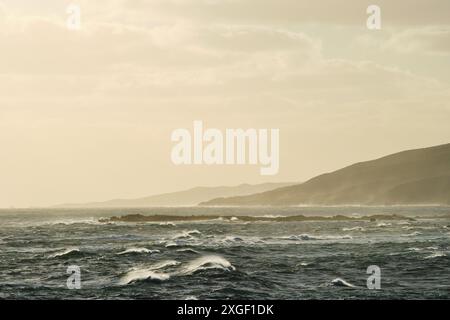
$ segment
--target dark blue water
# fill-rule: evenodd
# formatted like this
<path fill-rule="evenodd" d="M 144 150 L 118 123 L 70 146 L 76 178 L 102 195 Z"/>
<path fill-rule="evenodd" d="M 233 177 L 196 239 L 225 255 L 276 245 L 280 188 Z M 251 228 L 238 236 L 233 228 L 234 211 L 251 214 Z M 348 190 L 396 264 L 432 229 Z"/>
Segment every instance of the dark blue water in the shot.
<path fill-rule="evenodd" d="M 450 207 L 340 207 L 304 208 L 164 208 L 142 209 L 86 209 L 70 210 L 52 209 L 0 210 L 0 298 L 15 299 L 232 299 L 385 299 L 450 298 Z M 294 215 L 298 214 L 331 216 L 339 214 L 349 215 L 396 214 L 415 216 L 416 220 L 374 221 L 244 222 L 239 220 L 240 215 Z M 236 216 L 232 221 L 224 220 L 166 223 L 99 223 L 97 219 L 131 213 L 157 214 L 196 215 L 208 214 Z M 367 268 L 372 264 L 381 269 L 380 290 L 367 289 Z M 68 266 L 80 267 L 81 289 L 67 289 Z M 335 286 L 338 278 L 348 285 Z"/>

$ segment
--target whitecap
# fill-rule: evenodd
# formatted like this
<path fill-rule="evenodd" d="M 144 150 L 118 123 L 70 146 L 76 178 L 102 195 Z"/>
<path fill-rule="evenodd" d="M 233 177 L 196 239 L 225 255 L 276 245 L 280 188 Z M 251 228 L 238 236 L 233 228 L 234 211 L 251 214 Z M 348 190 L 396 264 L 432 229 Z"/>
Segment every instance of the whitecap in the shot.
<path fill-rule="evenodd" d="M 303 241 L 316 240 L 339 240 L 354 239 L 349 235 L 341 235 L 343 236 L 337 235 L 326 235 L 320 236 L 305 234 L 299 234 L 296 239 L 303 240 Z"/>
<path fill-rule="evenodd" d="M 229 271 L 235 270 L 235 268 L 229 261 L 224 258 L 220 256 L 214 255 L 207 255 L 209 256 L 204 256 L 191 261 L 177 272 L 177 275 L 188 275 L 196 272 L 201 270 L 212 269 L 219 269 Z"/>
<path fill-rule="evenodd" d="M 345 227 L 341 230 L 344 231 L 365 231 L 365 228 L 364 228 L 360 226 L 354 226 L 356 227 L 345 228 Z"/>
<path fill-rule="evenodd" d="M 175 223 L 171 222 L 163 222 L 158 224 L 161 226 L 168 226 L 175 227 L 176 225 Z"/>
<path fill-rule="evenodd" d="M 197 230 L 190 230 L 188 231 L 184 231 L 173 236 L 172 239 L 188 239 L 192 238 L 193 235 L 197 235 L 201 234 L 201 232 Z"/>
<path fill-rule="evenodd" d="M 175 251 L 180 252 L 191 253 L 195 254 L 199 254 L 199 252 L 193 249 L 189 248 L 184 248 L 186 249 L 178 249 Z"/>
<path fill-rule="evenodd" d="M 287 216 L 283 215 L 272 215 L 269 214 L 265 215 L 260 215 L 255 217 L 262 218 L 267 218 L 271 219 L 284 218 Z"/>
<path fill-rule="evenodd" d="M 170 279 L 170 275 L 169 274 L 156 272 L 148 269 L 139 269 L 128 272 L 124 277 L 120 278 L 119 284 L 121 285 L 125 285 L 139 281 L 146 280 L 166 281 Z"/>
<path fill-rule="evenodd" d="M 176 247 L 178 246 L 178 244 L 174 242 L 170 242 L 166 243 L 165 247 L 167 248 Z"/>
<path fill-rule="evenodd" d="M 391 223 L 387 223 L 381 222 L 376 225 L 378 227 L 387 227 L 393 225 Z"/>
<path fill-rule="evenodd" d="M 161 251 L 156 249 L 155 250 L 151 250 L 146 248 L 133 247 L 135 248 L 130 248 L 116 254 L 121 255 L 125 254 L 142 253 L 150 253 L 150 254 L 154 253 L 158 253 Z"/>
<path fill-rule="evenodd" d="M 446 254 L 443 252 L 438 252 L 434 253 L 430 255 L 425 257 L 424 259 L 431 259 L 443 257 L 446 257 Z"/>
<path fill-rule="evenodd" d="M 78 248 L 68 248 L 61 251 L 55 253 L 49 256 L 49 258 L 56 258 L 66 256 L 75 253 L 79 253 L 80 251 L 80 249 Z"/>
<path fill-rule="evenodd" d="M 421 232 L 416 232 L 418 231 L 414 232 L 410 234 L 403 234 L 400 236 L 405 237 L 413 237 L 418 236 L 422 234 Z"/>
<path fill-rule="evenodd" d="M 173 260 L 165 260 L 154 264 L 148 267 L 142 268 L 133 268 L 130 270 L 120 279 L 119 284 L 121 285 L 125 285 L 139 281 L 147 280 L 160 281 L 165 281 L 170 279 L 170 274 L 168 273 L 157 271 L 162 269 L 180 264 L 180 262 Z"/>
<path fill-rule="evenodd" d="M 340 278 L 337 278 L 333 280 L 332 279 L 331 283 L 333 286 L 346 287 L 353 287 L 351 288 L 355 287 L 355 286 Z"/>
<path fill-rule="evenodd" d="M 241 242 L 245 241 L 240 237 L 236 236 L 229 236 L 225 237 L 224 241 L 227 242 Z"/>
<path fill-rule="evenodd" d="M 180 262 L 175 260 L 164 260 L 159 262 L 158 262 L 154 264 L 149 267 L 150 270 L 158 270 L 173 266 L 176 266 L 180 264 Z"/>

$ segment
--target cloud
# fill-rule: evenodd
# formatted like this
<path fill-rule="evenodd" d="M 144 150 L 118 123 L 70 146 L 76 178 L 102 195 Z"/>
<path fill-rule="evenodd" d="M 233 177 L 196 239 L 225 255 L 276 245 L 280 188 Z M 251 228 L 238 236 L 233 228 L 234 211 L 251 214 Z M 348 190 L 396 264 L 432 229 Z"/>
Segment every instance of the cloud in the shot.
<path fill-rule="evenodd" d="M 450 55 L 450 26 L 435 26 L 433 27 L 410 29 L 392 35 L 390 39 L 384 44 L 384 49 L 393 49 L 399 52 L 406 53 L 415 53 L 413 52 L 437 55 Z"/>
<path fill-rule="evenodd" d="M 306 23 L 313 23 L 343 25 L 354 25 L 364 27 L 367 18 L 366 9 L 373 1 L 350 0 L 346 1 L 324 0 L 313 1 L 305 0 L 248 0 L 244 1 L 236 0 L 122 0 L 121 5 L 124 9 L 134 13 L 155 11 L 160 17 L 186 19 L 205 22 L 241 24 L 253 24 L 266 25 L 271 24 L 286 25 L 298 25 Z M 375 3 L 381 7 L 385 25 L 415 25 L 448 24 L 450 20 L 450 2 L 446 0 L 431 0 L 427 1 L 419 0 L 379 0 Z"/>

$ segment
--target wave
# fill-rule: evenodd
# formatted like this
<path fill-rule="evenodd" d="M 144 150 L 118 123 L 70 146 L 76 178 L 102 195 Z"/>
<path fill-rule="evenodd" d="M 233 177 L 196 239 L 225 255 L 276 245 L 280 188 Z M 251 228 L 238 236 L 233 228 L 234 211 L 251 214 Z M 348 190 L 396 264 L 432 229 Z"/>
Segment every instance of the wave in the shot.
<path fill-rule="evenodd" d="M 177 243 L 173 242 L 167 242 L 165 245 L 166 248 L 177 247 L 178 245 Z"/>
<path fill-rule="evenodd" d="M 432 259 L 437 258 L 446 257 L 446 254 L 443 252 L 436 252 L 430 255 L 425 257 L 424 259 Z"/>
<path fill-rule="evenodd" d="M 188 253 L 196 254 L 200 254 L 199 252 L 193 249 L 189 248 L 184 248 L 186 249 L 178 249 L 175 251 L 179 252 Z"/>
<path fill-rule="evenodd" d="M 175 223 L 171 222 L 163 222 L 158 224 L 161 226 L 166 226 L 175 227 L 176 225 Z"/>
<path fill-rule="evenodd" d="M 177 275 L 188 275 L 202 270 L 213 269 L 219 269 L 229 271 L 234 271 L 235 267 L 227 260 L 221 256 L 213 255 L 207 255 L 209 256 L 204 256 L 191 261 L 185 266 L 181 268 Z"/>
<path fill-rule="evenodd" d="M 298 267 L 298 266 L 305 267 L 310 265 L 310 263 L 302 262 L 295 265 Z"/>
<path fill-rule="evenodd" d="M 254 217 L 261 218 L 265 218 L 274 219 L 281 218 L 285 218 L 288 216 L 282 215 L 272 215 L 266 214 L 268 215 L 258 215 Z"/>
<path fill-rule="evenodd" d="M 142 281 L 157 281 L 159 282 L 166 281 L 176 276 L 187 276 L 203 270 L 214 269 L 218 269 L 226 271 L 234 271 L 235 267 L 227 260 L 221 256 L 209 255 L 210 256 L 205 256 L 192 260 L 185 265 L 172 272 L 165 272 L 160 270 L 167 268 L 180 265 L 180 262 L 173 260 L 165 260 L 145 268 L 137 268 L 129 270 L 119 281 L 119 285 L 127 285 Z"/>
<path fill-rule="evenodd" d="M 70 256 L 75 254 L 79 254 L 81 252 L 79 248 L 68 248 L 61 251 L 55 253 L 49 256 L 49 258 L 57 258 Z"/>
<path fill-rule="evenodd" d="M 400 236 L 405 237 L 413 237 L 418 236 L 422 234 L 422 233 L 417 231 L 409 234 L 403 234 Z"/>
<path fill-rule="evenodd" d="M 353 239 L 353 237 L 349 235 L 341 235 L 343 236 L 335 235 L 330 235 L 320 236 L 305 234 L 301 234 L 299 235 L 293 235 L 289 236 L 281 237 L 281 239 L 286 240 L 300 240 L 304 241 L 317 240 L 338 240 Z"/>
<path fill-rule="evenodd" d="M 118 254 L 118 255 L 142 253 L 148 253 L 152 254 L 154 253 L 158 253 L 161 251 L 156 249 L 155 250 L 151 250 L 146 248 L 133 247 L 135 248 L 130 248 L 116 254 Z"/>
<path fill-rule="evenodd" d="M 243 238 L 236 236 L 226 236 L 224 240 L 226 242 L 243 242 L 244 240 Z"/>
<path fill-rule="evenodd" d="M 381 222 L 377 224 L 376 227 L 387 227 L 392 225 L 391 223 L 387 223 Z"/>
<path fill-rule="evenodd" d="M 399 215 L 380 214 L 376 215 L 362 216 L 355 217 L 343 215 L 327 216 L 316 216 L 294 215 L 290 216 L 274 215 L 252 216 L 244 215 L 236 217 L 237 216 L 223 215 L 192 215 L 188 216 L 172 215 L 155 215 L 129 214 L 130 215 L 119 216 L 115 216 L 108 219 L 102 219 L 101 223 L 110 222 L 156 222 L 161 223 L 165 222 L 194 221 L 224 221 L 228 222 L 236 220 L 250 222 L 273 222 L 312 221 L 355 221 L 364 220 L 368 221 L 379 220 L 395 220 L 399 221 L 404 220 L 410 220 L 411 218 Z"/>
<path fill-rule="evenodd" d="M 151 266 L 143 268 L 134 268 L 127 272 L 119 281 L 119 285 L 126 285 L 141 281 L 146 281 L 150 280 L 157 281 L 165 281 L 170 279 L 170 274 L 165 272 L 157 271 L 168 267 L 179 265 L 180 262 L 173 260 L 166 260 L 153 264 Z"/>
<path fill-rule="evenodd" d="M 343 227 L 342 231 L 365 231 L 366 229 L 360 226 L 354 226 L 356 227 L 344 228 Z"/>
<path fill-rule="evenodd" d="M 119 282 L 120 285 L 126 285 L 140 281 L 144 280 L 148 280 L 165 281 L 170 279 L 170 275 L 165 273 L 161 273 L 146 269 L 144 270 L 134 270 L 127 273 Z"/>
<path fill-rule="evenodd" d="M 201 232 L 197 230 L 192 230 L 188 231 L 184 231 L 180 233 L 173 236 L 172 239 L 188 239 L 192 237 L 193 235 L 197 235 L 201 234 Z"/>
<path fill-rule="evenodd" d="M 354 288 L 355 286 L 344 280 L 340 278 L 337 278 L 331 281 L 331 285 L 341 287 L 347 287 Z"/>
<path fill-rule="evenodd" d="M 158 270 L 163 269 L 169 267 L 180 265 L 180 262 L 175 260 L 164 260 L 159 262 L 158 262 L 154 264 L 149 268 L 152 270 Z"/>

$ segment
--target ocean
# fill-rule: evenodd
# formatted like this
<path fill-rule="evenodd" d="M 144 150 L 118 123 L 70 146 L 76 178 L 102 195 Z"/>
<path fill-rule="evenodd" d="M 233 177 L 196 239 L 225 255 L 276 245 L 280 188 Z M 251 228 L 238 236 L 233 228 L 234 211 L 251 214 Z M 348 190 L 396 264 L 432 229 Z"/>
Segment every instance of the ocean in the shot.
<path fill-rule="evenodd" d="M 0 209 L 0 298 L 7 299 L 304 299 L 450 299 L 450 207 L 290 207 L 218 208 L 196 207 L 175 208 L 71 209 Z M 148 222 L 99 222 L 99 220 L 128 214 L 185 216 L 216 215 L 224 217 L 210 220 L 192 220 Z M 318 221 L 275 221 L 275 218 L 296 215 L 330 217 L 341 215 L 355 217 L 351 220 L 329 219 Z M 372 274 L 367 272 L 369 265 L 378 268 L 379 289 L 369 289 L 368 279 Z M 74 266 L 79 270 L 80 289 L 70 289 L 68 281 Z M 358 219 L 377 214 L 403 216 L 408 218 L 392 219 Z M 245 221 L 244 216 L 265 217 L 265 221 Z"/>

